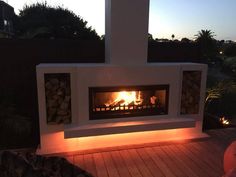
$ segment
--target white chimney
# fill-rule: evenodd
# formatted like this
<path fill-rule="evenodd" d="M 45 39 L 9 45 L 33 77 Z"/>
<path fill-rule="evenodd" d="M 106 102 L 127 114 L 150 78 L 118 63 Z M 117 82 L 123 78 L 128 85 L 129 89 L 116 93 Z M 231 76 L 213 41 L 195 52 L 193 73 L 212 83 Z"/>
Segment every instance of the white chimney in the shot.
<path fill-rule="evenodd" d="M 106 63 L 117 65 L 142 65 L 147 63 L 148 37 L 149 8 L 149 0 L 106 0 L 105 28 L 105 57 Z"/>

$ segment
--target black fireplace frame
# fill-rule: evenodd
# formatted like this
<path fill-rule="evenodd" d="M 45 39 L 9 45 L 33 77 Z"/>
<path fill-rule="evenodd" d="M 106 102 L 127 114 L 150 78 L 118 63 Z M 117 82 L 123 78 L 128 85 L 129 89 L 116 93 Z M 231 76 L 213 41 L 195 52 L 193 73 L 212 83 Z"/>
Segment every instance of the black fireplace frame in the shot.
<path fill-rule="evenodd" d="M 146 116 L 151 116 L 155 115 L 157 116 L 162 115 L 166 115 L 168 114 L 169 100 L 169 85 L 142 85 L 140 86 L 120 86 L 100 87 L 89 87 L 89 119 L 92 120 L 110 119 L 113 118 L 125 118 L 129 117 Z M 166 91 L 165 100 L 165 106 L 162 110 L 148 109 L 144 110 L 146 109 L 138 110 L 140 109 L 131 110 L 127 110 L 109 111 L 105 111 L 107 112 L 102 111 L 94 113 L 93 108 L 93 98 L 95 93 L 100 92 L 114 92 L 125 91 L 135 91 L 154 90 L 164 90 Z"/>

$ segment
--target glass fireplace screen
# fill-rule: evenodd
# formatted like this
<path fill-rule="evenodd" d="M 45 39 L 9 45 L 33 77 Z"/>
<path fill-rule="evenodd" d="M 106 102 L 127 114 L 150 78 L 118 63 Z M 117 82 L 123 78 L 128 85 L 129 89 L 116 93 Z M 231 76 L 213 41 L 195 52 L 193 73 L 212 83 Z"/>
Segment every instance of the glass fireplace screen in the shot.
<path fill-rule="evenodd" d="M 169 85 L 153 85 L 149 86 L 136 86 L 114 87 L 89 87 L 89 99 L 90 118 L 91 120 L 98 119 L 117 118 L 138 116 L 161 115 L 168 114 L 168 105 Z"/>

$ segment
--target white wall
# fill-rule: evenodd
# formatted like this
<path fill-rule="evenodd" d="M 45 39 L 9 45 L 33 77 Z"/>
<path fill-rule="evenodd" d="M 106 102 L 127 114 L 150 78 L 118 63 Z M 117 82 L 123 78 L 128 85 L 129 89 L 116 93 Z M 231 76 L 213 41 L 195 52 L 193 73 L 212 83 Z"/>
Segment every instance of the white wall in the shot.
<path fill-rule="evenodd" d="M 105 30 L 106 54 L 106 62 L 109 63 L 121 65 L 132 65 L 145 64 L 147 61 L 148 37 L 149 8 L 149 0 L 106 0 Z"/>

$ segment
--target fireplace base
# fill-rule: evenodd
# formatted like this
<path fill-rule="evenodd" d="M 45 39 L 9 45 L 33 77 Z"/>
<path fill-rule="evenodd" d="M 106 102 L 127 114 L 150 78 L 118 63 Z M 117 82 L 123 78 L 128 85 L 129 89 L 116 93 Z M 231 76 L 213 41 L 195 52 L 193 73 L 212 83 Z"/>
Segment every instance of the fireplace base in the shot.
<path fill-rule="evenodd" d="M 152 131 L 116 134 L 95 136 L 75 138 L 64 138 L 64 131 L 57 131 L 53 133 L 41 135 L 41 146 L 37 150 L 37 154 L 49 154 L 69 152 L 74 152 L 90 150 L 97 150 L 105 148 L 113 148 L 132 145 L 139 145 L 153 143 L 159 143 L 185 141 L 196 139 L 200 139 L 209 138 L 209 135 L 203 133 L 201 129 L 202 126 L 200 121 L 195 122 L 195 127 L 172 129 Z"/>
<path fill-rule="evenodd" d="M 189 139 L 207 137 L 202 131 L 202 124 L 205 93 L 207 66 L 203 64 L 185 63 L 163 63 L 159 64 L 150 64 L 134 66 L 120 66 L 108 64 L 41 64 L 37 66 L 38 99 L 39 103 L 40 145 L 37 153 L 45 154 L 65 152 L 126 145 Z M 89 88 L 94 87 L 116 87 L 119 86 L 134 86 L 169 85 L 168 106 L 166 114 L 131 117 L 115 118 L 110 118 L 95 120 L 90 117 L 89 110 Z"/>
<path fill-rule="evenodd" d="M 162 120 L 154 118 L 154 119 L 145 120 L 141 121 L 128 121 L 109 123 L 104 123 L 90 124 L 78 126 L 70 128 L 65 128 L 64 135 L 65 138 L 73 138 L 80 137 L 97 136 L 101 135 L 118 134 L 123 133 L 138 132 L 149 131 L 158 130 L 169 129 L 184 128 L 195 127 L 196 120 L 187 118 L 179 119 L 167 119 L 169 120 L 162 119 Z"/>

